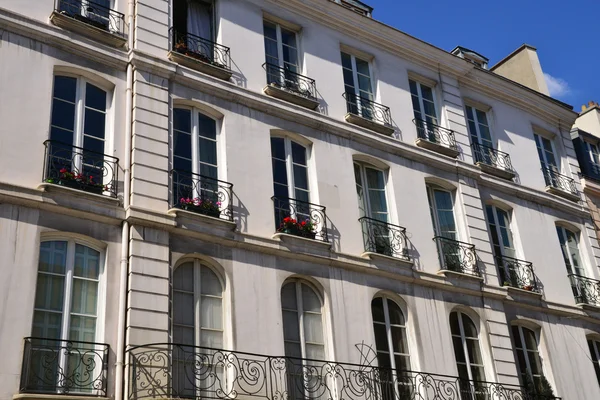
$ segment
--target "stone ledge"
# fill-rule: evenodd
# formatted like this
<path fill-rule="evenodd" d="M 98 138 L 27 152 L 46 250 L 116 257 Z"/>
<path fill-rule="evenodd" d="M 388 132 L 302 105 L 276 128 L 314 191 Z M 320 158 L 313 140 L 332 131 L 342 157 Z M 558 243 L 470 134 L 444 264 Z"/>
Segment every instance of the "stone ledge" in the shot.
<path fill-rule="evenodd" d="M 14 395 L 13 395 L 12 399 L 15 400 L 109 400 L 109 397 L 93 396 L 78 395 L 64 394 L 47 394 L 25 393 L 19 393 Z"/>
<path fill-rule="evenodd" d="M 577 202 L 581 200 L 579 194 L 576 195 L 554 187 L 552 186 L 546 186 L 545 191 L 548 193 L 559 196 L 572 201 Z"/>
<path fill-rule="evenodd" d="M 439 275 L 445 276 L 447 278 L 451 278 L 451 277 L 470 280 L 473 281 L 477 281 L 482 282 L 484 281 L 483 277 L 475 275 L 452 271 L 450 270 L 442 269 L 437 272 L 438 276 Z"/>
<path fill-rule="evenodd" d="M 476 165 L 480 168 L 482 172 L 502 178 L 507 180 L 511 180 L 515 178 L 515 173 L 504 169 L 493 166 L 480 162 L 476 162 Z"/>
<path fill-rule="evenodd" d="M 272 237 L 272 238 L 280 241 L 286 243 L 301 247 L 308 247 L 312 246 L 319 247 L 322 249 L 330 250 L 332 246 L 330 242 L 307 238 L 303 237 L 280 232 L 276 232 Z"/>
<path fill-rule="evenodd" d="M 352 113 L 347 113 L 345 116 L 345 121 L 352 124 L 389 136 L 391 135 L 396 131 L 392 127 L 375 122 Z"/>
<path fill-rule="evenodd" d="M 38 185 L 38 189 L 42 190 L 49 193 L 52 192 L 67 194 L 71 196 L 80 197 L 112 205 L 117 206 L 121 205 L 121 200 L 118 198 L 111 197 L 99 194 L 89 192 L 56 184 L 44 182 Z"/>
<path fill-rule="evenodd" d="M 182 208 L 170 208 L 167 213 L 170 215 L 174 215 L 178 218 L 193 220 L 197 222 L 200 222 L 215 226 L 217 226 L 234 230 L 237 228 L 237 224 L 235 222 L 220 218 L 213 217 L 198 213 L 181 209 Z"/>
<path fill-rule="evenodd" d="M 423 148 L 443 154 L 452 158 L 456 158 L 459 154 L 459 150 L 452 149 L 443 145 L 426 140 L 421 138 L 417 138 L 415 142 L 416 146 Z"/>
<path fill-rule="evenodd" d="M 414 266 L 414 262 L 407 258 L 405 258 L 390 256 L 373 252 L 366 251 L 361 254 L 361 257 L 375 261 L 380 260 L 387 261 L 400 264 L 404 266 L 410 267 L 412 269 Z"/>
<path fill-rule="evenodd" d="M 301 106 L 309 109 L 314 110 L 319 106 L 319 101 L 299 95 L 291 91 L 283 89 L 272 84 L 263 87 L 263 92 L 267 95 Z"/>
<path fill-rule="evenodd" d="M 67 15 L 54 11 L 50 16 L 50 21 L 55 25 L 61 28 L 69 30 L 86 36 L 108 45 L 116 47 L 123 47 L 127 42 L 127 38 L 93 26 L 82 21 L 79 21 Z M 122 24 L 126 24 L 124 20 Z"/>
<path fill-rule="evenodd" d="M 187 67 L 204 73 L 218 78 L 227 81 L 233 76 L 231 71 L 194 58 L 185 55 L 174 51 L 170 51 L 167 55 L 168 59 L 179 64 Z"/>
<path fill-rule="evenodd" d="M 520 301 L 525 300 L 542 301 L 544 294 L 536 292 L 510 286 L 502 286 L 507 290 L 507 295 L 516 300 Z"/>

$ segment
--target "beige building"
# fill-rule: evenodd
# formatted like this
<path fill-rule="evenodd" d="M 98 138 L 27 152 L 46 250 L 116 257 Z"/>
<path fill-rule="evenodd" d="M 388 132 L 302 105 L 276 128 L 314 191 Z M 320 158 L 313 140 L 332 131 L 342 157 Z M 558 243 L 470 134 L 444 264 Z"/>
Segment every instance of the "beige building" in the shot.
<path fill-rule="evenodd" d="M 492 68 L 484 55 L 460 46 L 449 53 L 374 20 L 371 7 L 355 0 L 6 0 L 0 3 L 0 276 L 0 400 L 93 398 L 328 399 L 600 399 L 600 298 L 579 283 L 598 280 L 600 248 L 592 220 L 570 127 L 582 120 L 569 106 L 547 95 L 535 49 L 526 45 Z"/>

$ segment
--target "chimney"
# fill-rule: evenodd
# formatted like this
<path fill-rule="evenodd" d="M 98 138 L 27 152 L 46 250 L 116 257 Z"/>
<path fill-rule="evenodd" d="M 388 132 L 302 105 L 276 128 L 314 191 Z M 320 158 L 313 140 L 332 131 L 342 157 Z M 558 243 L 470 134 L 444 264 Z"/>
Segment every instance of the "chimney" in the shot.
<path fill-rule="evenodd" d="M 539 60 L 536 48 L 527 44 L 524 44 L 493 66 L 490 70 L 497 74 L 505 77 L 539 92 L 545 95 L 550 95 Z"/>
<path fill-rule="evenodd" d="M 587 105 L 587 107 L 585 104 L 581 106 L 581 111 L 584 112 L 591 109 L 595 107 L 598 108 L 600 108 L 600 106 L 597 102 L 593 101 L 589 101 Z"/>

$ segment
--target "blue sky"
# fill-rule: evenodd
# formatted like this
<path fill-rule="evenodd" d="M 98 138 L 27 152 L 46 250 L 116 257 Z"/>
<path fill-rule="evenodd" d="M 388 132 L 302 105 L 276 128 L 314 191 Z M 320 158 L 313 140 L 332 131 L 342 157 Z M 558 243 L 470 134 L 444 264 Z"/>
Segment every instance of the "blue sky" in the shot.
<path fill-rule="evenodd" d="M 600 41 L 598 28 L 600 20 L 600 1 L 571 2 L 555 0 L 502 0 L 498 1 L 466 0 L 451 1 L 447 0 L 411 1 L 401 0 L 361 0 L 374 8 L 374 18 L 450 52 L 457 44 L 471 49 L 489 58 L 492 66 L 522 44 L 527 43 L 537 48 L 539 58 L 548 83 L 551 95 L 573 106 L 575 111 L 580 111 L 581 105 L 591 100 L 600 101 Z"/>

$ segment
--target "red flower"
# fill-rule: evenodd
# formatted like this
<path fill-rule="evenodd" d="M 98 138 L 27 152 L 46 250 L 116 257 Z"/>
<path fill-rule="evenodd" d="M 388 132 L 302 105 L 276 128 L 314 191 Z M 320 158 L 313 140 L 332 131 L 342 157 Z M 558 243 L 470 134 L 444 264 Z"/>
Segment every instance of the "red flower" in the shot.
<path fill-rule="evenodd" d="M 306 220 L 301 222 L 301 226 L 305 227 L 304 226 L 306 225 L 307 221 Z"/>
<path fill-rule="evenodd" d="M 67 171 L 67 169 L 66 168 L 62 168 L 60 171 L 60 173 L 66 173 Z"/>
<path fill-rule="evenodd" d="M 282 222 L 287 223 L 291 221 L 291 218 L 289 217 L 287 217 L 282 220 L 284 221 Z"/>

